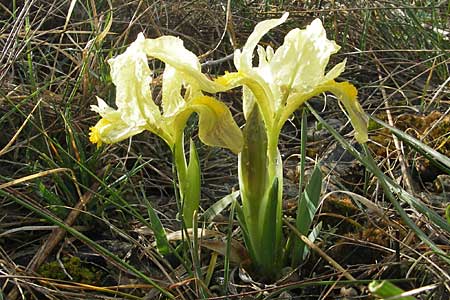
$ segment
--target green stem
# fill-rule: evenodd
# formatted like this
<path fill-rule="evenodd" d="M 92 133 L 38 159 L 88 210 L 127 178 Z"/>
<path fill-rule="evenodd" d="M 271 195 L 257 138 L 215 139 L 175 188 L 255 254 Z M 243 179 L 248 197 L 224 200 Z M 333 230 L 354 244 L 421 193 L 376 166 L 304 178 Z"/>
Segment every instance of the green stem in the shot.
<path fill-rule="evenodd" d="M 185 193 L 186 189 L 185 185 L 186 185 L 187 164 L 185 156 L 184 145 L 184 134 L 182 133 L 176 136 L 174 140 L 174 144 L 171 149 L 172 151 L 174 165 L 177 178 L 178 182 L 178 186 L 174 185 L 178 190 L 177 193 L 180 196 L 177 202 L 178 210 L 179 214 L 181 215 L 183 211 Z M 184 221 L 184 216 L 180 218 Z"/>
<path fill-rule="evenodd" d="M 179 182 L 180 186 L 181 185 L 183 184 L 182 180 L 185 179 L 187 171 L 187 165 L 184 148 L 184 134 L 182 133 L 175 138 L 175 142 L 172 150 L 173 152 L 174 157 L 174 161 L 176 169 Z"/>
<path fill-rule="evenodd" d="M 193 224 L 193 219 L 194 211 L 198 211 L 200 199 L 201 174 L 198 156 L 194 142 L 190 140 L 189 164 L 187 161 L 186 154 L 184 150 L 184 140 L 182 132 L 179 137 L 176 137 L 176 143 L 174 146 L 174 159 L 178 180 L 179 192 L 181 200 L 179 206 L 180 212 L 186 228 L 191 228 Z"/>

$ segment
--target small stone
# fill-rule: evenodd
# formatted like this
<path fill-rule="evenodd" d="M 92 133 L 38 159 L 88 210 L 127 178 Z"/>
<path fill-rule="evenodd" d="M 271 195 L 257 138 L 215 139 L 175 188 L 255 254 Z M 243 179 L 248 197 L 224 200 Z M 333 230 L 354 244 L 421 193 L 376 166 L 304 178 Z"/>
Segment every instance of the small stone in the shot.
<path fill-rule="evenodd" d="M 340 296 L 343 297 L 354 297 L 358 296 L 358 294 L 357 290 L 352 287 L 342 287 L 340 290 Z"/>
<path fill-rule="evenodd" d="M 284 299 L 289 300 L 293 299 L 292 295 L 288 292 L 287 291 L 283 291 L 279 296 L 279 299 Z"/>

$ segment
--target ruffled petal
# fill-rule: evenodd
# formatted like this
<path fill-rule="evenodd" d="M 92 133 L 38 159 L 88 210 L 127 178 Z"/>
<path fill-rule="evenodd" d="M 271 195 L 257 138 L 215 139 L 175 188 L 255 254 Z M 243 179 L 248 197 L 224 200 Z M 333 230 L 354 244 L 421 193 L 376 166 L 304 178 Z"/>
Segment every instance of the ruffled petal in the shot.
<path fill-rule="evenodd" d="M 325 30 L 320 19 L 316 19 L 299 34 L 297 47 L 299 52 L 298 61 L 300 65 L 295 76 L 293 87 L 296 89 L 301 89 L 308 91 L 327 80 L 324 77 L 325 71 L 331 55 L 339 51 L 340 47 L 333 41 L 327 39 Z"/>
<path fill-rule="evenodd" d="M 185 48 L 182 40 L 176 37 L 170 36 L 163 36 L 156 39 L 146 39 L 144 43 L 145 45 L 145 53 L 150 57 L 156 58 L 171 66 L 183 74 L 183 79 L 191 85 L 198 85 L 198 88 L 209 93 L 215 93 L 223 90 L 223 86 L 215 83 L 202 73 L 200 64 L 196 55 Z"/>
<path fill-rule="evenodd" d="M 202 142 L 210 146 L 215 146 L 229 149 L 237 154 L 241 151 L 243 143 L 243 139 L 241 130 L 235 122 L 227 106 L 223 103 L 209 96 L 199 96 L 186 103 L 184 110 L 180 111 L 172 120 L 174 128 L 184 128 L 186 122 L 190 115 L 195 111 L 199 116 L 199 137 Z"/>
<path fill-rule="evenodd" d="M 292 94 L 288 100 L 286 107 L 279 119 L 277 124 L 279 131 L 284 123 L 296 109 L 306 101 L 315 96 L 327 91 L 333 93 L 338 99 L 343 106 L 344 110 L 343 110 L 349 118 L 352 125 L 355 130 L 355 139 L 360 143 L 365 143 L 368 139 L 368 119 L 359 102 L 357 96 L 357 89 L 351 84 L 347 82 L 342 82 L 338 83 L 333 80 L 330 81 L 317 87 L 308 93 L 300 93 Z"/>
<path fill-rule="evenodd" d="M 112 81 L 116 87 L 116 105 L 122 117 L 122 121 L 128 124 L 132 127 L 139 126 L 143 126 L 147 123 L 156 124 L 160 117 L 159 107 L 153 101 L 150 86 L 152 78 L 152 73 L 148 65 L 147 55 L 144 51 L 144 37 L 140 34 L 137 39 L 127 48 L 125 52 L 108 61 L 111 68 L 111 75 Z"/>
<path fill-rule="evenodd" d="M 136 40 L 121 54 L 109 60 L 112 81 L 116 87 L 116 101 L 117 109 L 110 108 L 102 99 L 98 98 L 98 105 L 91 105 L 92 110 L 100 114 L 102 118 L 95 126 L 91 128 L 90 138 L 91 142 L 99 144 L 104 143 L 115 143 L 146 130 L 148 130 L 158 135 L 166 141 L 169 145 L 173 143 L 171 135 L 163 123 L 159 107 L 153 102 L 150 86 L 152 78 L 152 73 L 148 65 L 148 61 L 147 56 L 144 50 L 145 40 L 141 33 Z"/>
<path fill-rule="evenodd" d="M 176 72 L 178 71 L 170 65 L 166 64 L 165 69 L 163 73 L 162 94 L 162 101 L 163 113 L 165 117 L 169 117 L 177 113 L 178 110 L 184 106 L 185 101 L 181 94 L 181 91 L 183 83 L 182 77 L 180 72 Z"/>
<path fill-rule="evenodd" d="M 257 45 L 263 36 L 273 28 L 278 26 L 286 21 L 290 13 L 285 12 L 281 18 L 277 19 L 272 19 L 263 21 L 257 24 L 254 29 L 252 33 L 247 40 L 242 50 L 236 50 L 234 56 L 234 62 L 237 69 L 243 71 L 247 69 L 251 69 L 253 67 L 252 63 L 253 53 Z"/>
<path fill-rule="evenodd" d="M 333 41 L 327 39 L 325 30 L 320 20 L 316 19 L 303 30 L 297 28 L 290 31 L 286 36 L 283 45 L 277 49 L 270 63 L 274 78 L 281 89 L 288 92 L 292 89 L 296 92 L 309 92 L 317 86 L 338 76 L 343 66 L 341 65 L 325 76 L 325 70 L 331 55 L 337 52 L 341 48 Z"/>
<path fill-rule="evenodd" d="M 98 121 L 96 125 L 90 128 L 90 132 L 89 134 L 91 142 L 99 146 L 103 144 L 110 144 L 119 142 L 125 139 L 140 133 L 146 129 L 146 124 L 138 125 L 134 124 L 130 125 L 123 117 L 123 113 L 119 110 L 116 110 L 108 106 L 101 98 L 97 97 L 98 105 L 91 105 L 91 109 L 99 114 L 102 118 Z"/>

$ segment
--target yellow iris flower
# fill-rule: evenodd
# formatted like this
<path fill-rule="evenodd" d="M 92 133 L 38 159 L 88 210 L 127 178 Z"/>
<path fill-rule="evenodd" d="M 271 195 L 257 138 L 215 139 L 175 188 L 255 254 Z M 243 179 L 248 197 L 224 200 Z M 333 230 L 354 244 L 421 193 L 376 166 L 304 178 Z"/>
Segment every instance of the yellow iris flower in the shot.
<path fill-rule="evenodd" d="M 101 115 L 102 119 L 90 130 L 90 141 L 99 145 L 103 143 L 109 144 L 118 142 L 147 130 L 161 137 L 173 149 L 176 142 L 182 134 L 186 123 L 190 115 L 195 111 L 199 116 L 199 137 L 205 144 L 227 148 L 237 153 L 242 149 L 242 134 L 226 105 L 209 96 L 204 95 L 202 91 L 213 93 L 224 90 L 224 87 L 210 80 L 203 74 L 197 57 L 185 48 L 181 39 L 171 36 L 165 36 L 155 39 L 145 39 L 142 32 L 123 54 L 109 60 L 112 81 L 116 87 L 116 109 L 111 108 L 102 99 L 98 98 L 98 105 L 93 105 L 92 109 Z M 152 72 L 148 65 L 148 58 L 155 58 L 165 62 L 162 84 L 162 112 L 153 100 L 150 85 L 152 78 Z"/>
<path fill-rule="evenodd" d="M 290 31 L 285 37 L 284 42 L 276 51 L 270 46 L 264 48 L 258 45 L 261 38 L 270 30 L 286 21 L 289 13 L 285 13 L 280 19 L 273 19 L 260 22 L 249 37 L 242 50 L 236 50 L 234 56 L 234 64 L 239 72 L 229 73 L 216 81 L 228 87 L 243 85 L 243 108 L 246 119 L 256 102 L 259 107 L 269 136 L 275 139 L 285 122 L 299 106 L 309 99 L 328 90 L 335 94 L 345 109 L 356 132 L 355 137 L 359 143 L 367 142 L 367 117 L 363 111 L 357 99 L 357 89 L 348 82 L 339 83 L 334 80 L 344 71 L 346 61 L 339 63 L 330 70 L 325 72 L 330 56 L 341 48 L 333 41 L 327 39 L 325 30 L 320 20 L 316 19 L 303 30 L 297 28 Z M 255 68 L 252 62 L 255 47 L 258 53 L 259 63 Z"/>
<path fill-rule="evenodd" d="M 242 49 L 234 52 L 234 62 L 237 72 L 227 73 L 215 81 L 228 89 L 243 85 L 243 110 L 246 123 L 244 130 L 244 147 L 238 158 L 240 192 L 242 203 L 241 224 L 243 228 L 243 235 L 255 268 L 268 277 L 275 277 L 283 264 L 282 260 L 285 255 L 283 246 L 282 211 L 283 178 L 282 161 L 278 148 L 279 135 L 284 124 L 297 108 L 309 99 L 326 91 L 331 92 L 337 97 L 355 129 L 355 137 L 359 143 L 367 142 L 367 118 L 358 101 L 356 88 L 348 82 L 336 82 L 335 80 L 345 69 L 345 60 L 326 71 L 330 56 L 341 48 L 333 41 L 327 39 L 325 30 L 320 20 L 316 19 L 303 30 L 297 28 L 292 30 L 285 36 L 283 44 L 276 50 L 269 46 L 265 48 L 258 45 L 262 37 L 270 30 L 286 21 L 289 13 L 285 13 L 281 18 L 268 20 L 258 23 Z M 258 66 L 252 65 L 255 49 L 258 56 Z"/>

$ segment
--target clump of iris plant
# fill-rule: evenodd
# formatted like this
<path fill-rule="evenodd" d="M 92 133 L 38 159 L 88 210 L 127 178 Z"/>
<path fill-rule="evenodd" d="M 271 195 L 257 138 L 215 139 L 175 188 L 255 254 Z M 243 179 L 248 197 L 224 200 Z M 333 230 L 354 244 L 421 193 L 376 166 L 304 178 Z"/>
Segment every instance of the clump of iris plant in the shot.
<path fill-rule="evenodd" d="M 358 101 L 356 88 L 348 82 L 336 82 L 335 80 L 344 70 L 346 61 L 341 62 L 326 72 L 330 56 L 341 48 L 333 41 L 327 39 L 325 30 L 320 20 L 316 19 L 303 30 L 297 28 L 292 30 L 285 36 L 283 44 L 276 50 L 269 46 L 265 48 L 258 45 L 261 38 L 270 30 L 286 21 L 289 13 L 285 13 L 281 18 L 268 20 L 260 22 L 249 37 L 242 50 L 236 50 L 234 54 L 234 62 L 237 72 L 227 73 L 217 81 L 229 88 L 243 85 L 243 110 L 246 120 L 243 149 L 239 155 L 239 178 L 242 207 L 241 225 L 243 229 L 245 241 L 256 270 L 269 277 L 274 277 L 285 263 L 286 251 L 299 251 L 299 249 L 289 249 L 285 247 L 287 239 L 282 234 L 282 216 L 283 174 L 281 157 L 278 149 L 279 135 L 284 124 L 293 113 L 307 100 L 328 90 L 336 96 L 355 129 L 355 137 L 359 143 L 367 142 L 367 118 Z M 258 66 L 252 65 L 255 49 L 258 56 Z"/>
<path fill-rule="evenodd" d="M 345 70 L 345 60 L 326 71 L 330 56 L 341 48 L 333 41 L 327 39 L 325 30 L 320 20 L 316 19 L 304 29 L 293 29 L 285 36 L 283 44 L 276 50 L 269 46 L 265 48 L 258 45 L 262 37 L 273 28 L 285 22 L 288 17 L 286 12 L 281 18 L 263 21 L 257 25 L 242 49 L 234 52 L 235 72 L 230 72 L 212 81 L 202 73 L 196 56 L 184 48 L 181 40 L 171 36 L 164 36 L 157 39 L 145 39 L 141 33 L 124 53 L 110 60 L 112 81 L 116 86 L 116 109 L 111 108 L 102 100 L 98 98 L 98 105 L 91 108 L 103 117 L 91 130 L 90 138 L 93 143 L 115 143 L 146 130 L 158 135 L 167 143 L 173 154 L 178 176 L 184 222 L 190 228 L 194 211 L 198 208 L 200 196 L 200 171 L 195 148 L 191 141 L 191 155 L 188 163 L 184 150 L 184 128 L 189 117 L 194 112 L 199 115 L 199 136 L 204 144 L 228 148 L 238 155 L 238 168 L 240 192 L 242 206 L 237 210 L 245 243 L 255 269 L 265 278 L 275 278 L 290 256 L 287 251 L 300 251 L 300 246 L 286 248 L 287 238 L 283 235 L 282 222 L 283 174 L 281 157 L 278 148 L 279 138 L 283 125 L 297 109 L 309 99 L 325 92 L 331 92 L 336 96 L 355 129 L 355 138 L 360 143 L 367 142 L 367 118 L 357 99 L 357 90 L 352 84 L 334 80 Z M 242 132 L 233 119 L 227 106 L 205 93 L 212 94 L 239 87 L 243 87 L 242 103 L 246 123 Z M 148 58 L 159 59 L 165 63 L 162 84 L 162 110 L 153 102 L 150 87 L 152 73 L 148 66 Z M 258 56 L 258 66 L 253 65 L 255 49 Z"/>

